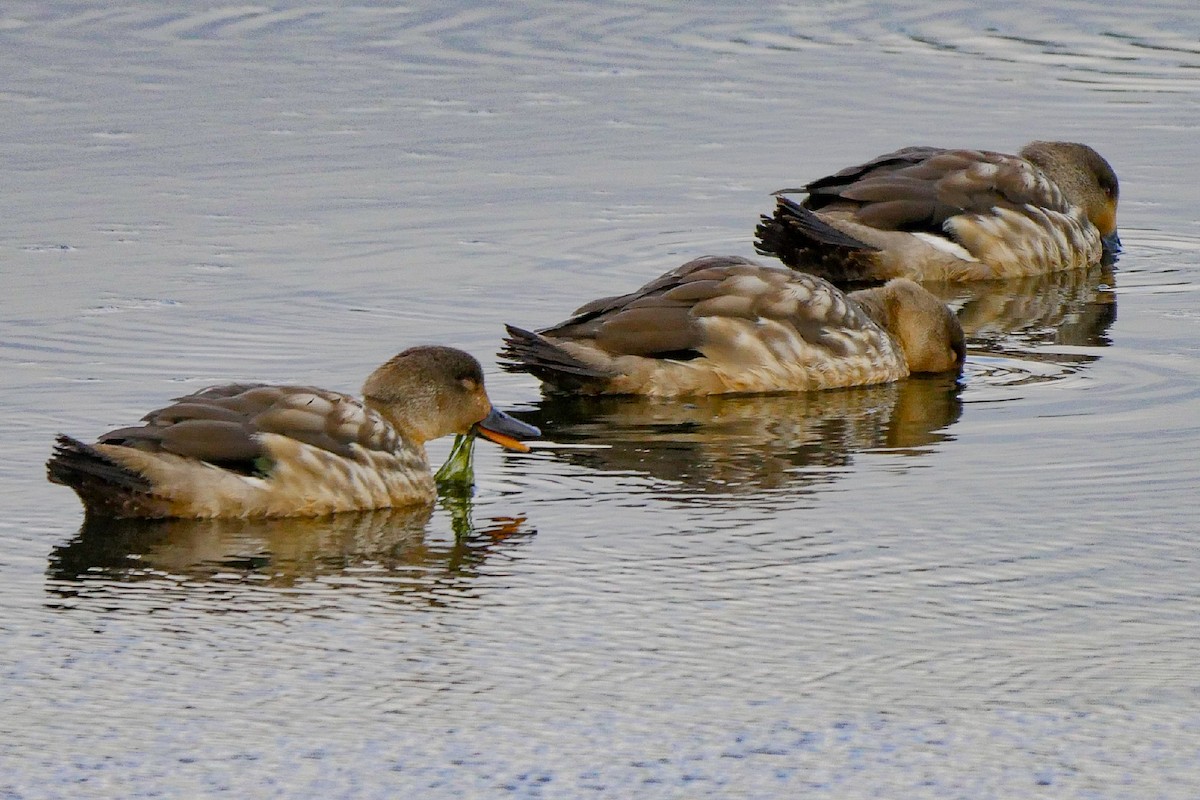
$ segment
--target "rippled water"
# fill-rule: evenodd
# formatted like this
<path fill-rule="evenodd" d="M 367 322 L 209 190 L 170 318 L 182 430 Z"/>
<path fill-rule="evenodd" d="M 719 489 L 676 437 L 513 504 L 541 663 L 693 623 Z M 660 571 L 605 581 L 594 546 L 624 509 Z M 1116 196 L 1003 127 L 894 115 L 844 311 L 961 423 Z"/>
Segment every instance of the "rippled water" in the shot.
<path fill-rule="evenodd" d="M 373 5 L 16 2 L 0 8 L 3 287 L 0 404 L 7 458 L 0 465 L 0 795 L 7 797 L 1195 797 L 1200 786 L 1200 593 L 1196 488 L 1200 483 L 1200 246 L 1194 177 L 1200 170 L 1200 20 L 1190 2 L 1139 4 L 1137 13 L 1085 3 L 1000 5 L 860 3 L 688 7 L 617 3 Z M 799 397 L 718 398 L 685 403 L 540 400 L 536 382 L 490 366 L 505 321 L 536 327 L 706 252 L 752 256 L 752 228 L 775 190 L 908 143 L 1014 149 L 1033 137 L 1089 141 L 1121 176 L 1123 258 L 1112 268 L 1009 283 L 940 288 L 969 333 L 964 381 L 927 380 Z M 237 378 L 314 382 L 350 391 L 389 354 L 420 340 L 459 344 L 485 359 L 493 398 L 543 426 L 551 443 L 524 457 L 481 447 L 474 499 L 314 522 L 85 524 L 73 494 L 43 480 L 53 434 L 95 435 L 189 389 Z"/>

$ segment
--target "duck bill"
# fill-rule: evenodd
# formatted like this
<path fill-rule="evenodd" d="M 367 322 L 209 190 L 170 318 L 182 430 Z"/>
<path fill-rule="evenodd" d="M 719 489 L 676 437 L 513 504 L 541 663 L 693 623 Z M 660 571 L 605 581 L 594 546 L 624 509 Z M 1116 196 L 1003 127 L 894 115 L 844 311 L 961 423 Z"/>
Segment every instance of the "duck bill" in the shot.
<path fill-rule="evenodd" d="M 541 433 L 537 427 L 523 422 L 493 407 L 491 411 L 487 417 L 473 426 L 473 431 L 479 435 L 507 449 L 519 452 L 529 452 L 530 448 L 519 439 L 540 437 Z"/>
<path fill-rule="evenodd" d="M 1115 228 L 1111 233 L 1106 236 L 1102 237 L 1102 243 L 1104 251 L 1110 255 L 1119 255 L 1122 251 L 1122 244 L 1118 232 Z"/>

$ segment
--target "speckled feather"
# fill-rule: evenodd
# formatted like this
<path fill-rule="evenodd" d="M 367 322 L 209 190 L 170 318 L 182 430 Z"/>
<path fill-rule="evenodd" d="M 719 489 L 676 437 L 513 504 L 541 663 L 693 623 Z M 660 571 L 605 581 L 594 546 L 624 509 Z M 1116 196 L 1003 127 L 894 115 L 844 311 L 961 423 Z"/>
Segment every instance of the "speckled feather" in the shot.
<path fill-rule="evenodd" d="M 508 426 L 488 401 L 478 361 L 454 348 L 427 346 L 404 351 L 374 371 L 364 386 L 364 400 L 316 387 L 236 384 L 206 388 L 145 415 L 142 425 L 111 430 L 92 445 L 60 435 L 47 466 L 49 479 L 73 487 L 90 513 L 126 517 L 249 517 L 304 516 L 433 502 L 436 492 L 423 444 L 428 440 L 453 433 L 466 433 L 487 418 L 490 425 Z"/>
<path fill-rule="evenodd" d="M 807 193 L 802 202 L 779 196 L 773 216 L 762 218 L 757 230 L 759 253 L 776 256 L 794 269 L 815 272 L 837 281 L 885 280 L 899 275 L 919 280 L 955 281 L 1015 277 L 1077 268 L 1100 262 L 1105 252 L 1104 236 L 1116 236 L 1117 179 L 1108 163 L 1091 148 L 1075 143 L 1034 141 L 1015 156 L 991 151 L 916 147 L 904 148 L 780 194 Z"/>
<path fill-rule="evenodd" d="M 354 444 L 369 450 L 391 452 L 400 440 L 395 430 L 377 413 L 349 395 L 309 386 L 280 386 L 261 384 L 233 384 L 211 387 L 174 400 L 173 404 L 150 412 L 142 418 L 144 425 L 113 430 L 101 436 L 99 442 L 232 464 L 270 456 L 258 434 L 275 433 L 348 458 Z"/>
<path fill-rule="evenodd" d="M 885 382 L 904 377 L 911 371 L 899 341 L 870 315 L 862 303 L 819 278 L 734 257 L 703 257 L 683 265 L 629 294 L 597 300 L 580 308 L 572 318 L 534 334 L 511 326 L 502 357 L 508 360 L 505 369 L 529 371 L 553 387 L 582 393 L 666 396 L 747 392 L 798 391 Z M 952 314 L 931 295 L 927 297 L 928 310 L 940 323 L 958 330 Z"/>

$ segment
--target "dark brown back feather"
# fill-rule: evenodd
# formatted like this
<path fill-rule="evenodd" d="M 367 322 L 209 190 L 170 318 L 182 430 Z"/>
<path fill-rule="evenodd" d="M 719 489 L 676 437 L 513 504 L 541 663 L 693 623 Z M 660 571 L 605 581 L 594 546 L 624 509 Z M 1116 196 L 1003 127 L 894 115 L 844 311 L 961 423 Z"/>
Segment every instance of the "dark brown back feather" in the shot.
<path fill-rule="evenodd" d="M 143 425 L 120 428 L 102 435 L 98 442 L 135 448 L 150 452 L 167 452 L 208 462 L 244 474 L 260 474 L 267 466 L 267 452 L 258 439 L 259 433 L 277 433 L 345 457 L 353 456 L 352 443 L 370 448 L 394 446 L 394 436 L 378 441 L 370 438 L 380 424 L 371 425 L 370 416 L 354 398 L 313 387 L 258 384 L 231 384 L 213 387 L 176 399 L 173 404 L 150 412 L 143 419 Z M 348 424 L 336 415 L 310 411 L 296 402 L 311 394 L 322 403 L 351 403 L 359 415 Z"/>
<path fill-rule="evenodd" d="M 909 147 L 809 183 L 803 190 L 809 194 L 802 204 L 813 211 L 838 210 L 852 213 L 859 222 L 882 230 L 921 231 L 942 234 L 946 220 L 961 213 L 987 213 L 996 206 L 1018 207 L 1028 202 L 1045 205 L 1053 201 L 1048 196 L 1030 196 L 1029 164 L 1016 156 L 986 151 L 924 147 Z"/>

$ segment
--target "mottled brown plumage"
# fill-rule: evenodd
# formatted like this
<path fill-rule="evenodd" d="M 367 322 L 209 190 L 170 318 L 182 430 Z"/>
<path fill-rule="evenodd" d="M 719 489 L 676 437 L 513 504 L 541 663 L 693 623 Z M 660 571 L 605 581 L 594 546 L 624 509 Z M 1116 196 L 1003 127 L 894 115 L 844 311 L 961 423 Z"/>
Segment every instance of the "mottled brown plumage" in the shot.
<path fill-rule="evenodd" d="M 121 517 L 248 517 L 303 516 L 431 502 L 436 495 L 423 443 L 441 436 L 474 430 L 507 446 L 521 448 L 515 437 L 537 435 L 536 430 L 493 409 L 484 389 L 482 370 L 474 357 L 448 347 L 415 347 L 401 353 L 374 371 L 364 385 L 364 400 L 316 387 L 239 384 L 216 386 L 191 394 L 144 416 L 143 424 L 109 431 L 91 445 L 60 435 L 47 466 L 49 479 L 75 489 L 89 513 Z"/>
<path fill-rule="evenodd" d="M 773 216 L 763 216 L 757 230 L 757 247 L 760 253 L 776 256 L 791 267 L 844 283 L 905 277 L 917 280 L 954 281 L 1015 277 L 1086 267 L 1120 250 L 1116 221 L 1119 187 L 1115 173 L 1105 159 L 1087 145 L 1064 142 L 1032 142 L 1015 155 L 987 151 L 913 147 L 904 148 L 812 182 L 799 189 L 780 190 Z M 807 193 L 800 203 L 781 195 Z"/>
<path fill-rule="evenodd" d="M 580 308 L 569 320 L 534 333 L 511 326 L 501 356 L 508 361 L 502 368 L 533 373 L 552 389 L 585 394 L 704 395 L 737 392 L 799 391 L 885 382 L 902 378 L 913 372 L 959 371 L 964 353 L 962 332 L 951 310 L 911 280 L 896 280 L 882 287 L 846 294 L 820 278 L 739 258 L 710 256 L 693 260 L 629 294 L 596 300 Z"/>

